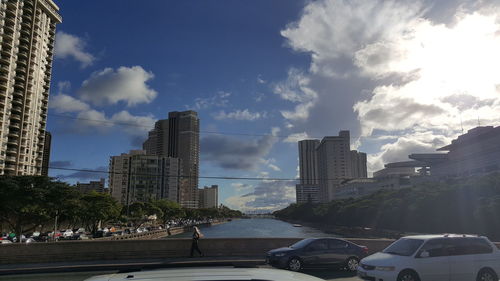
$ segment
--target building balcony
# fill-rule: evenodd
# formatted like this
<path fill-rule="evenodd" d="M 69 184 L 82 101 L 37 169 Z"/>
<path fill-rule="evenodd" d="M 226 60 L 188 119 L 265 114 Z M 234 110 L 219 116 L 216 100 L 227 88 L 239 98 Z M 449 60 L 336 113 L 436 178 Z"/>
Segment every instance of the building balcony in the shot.
<path fill-rule="evenodd" d="M 6 152 L 8 153 L 6 154 L 12 154 L 10 155 L 14 154 L 17 154 L 18 152 L 17 148 L 11 147 L 12 148 L 7 148 Z"/>
<path fill-rule="evenodd" d="M 18 66 L 16 70 L 17 70 L 18 73 L 21 73 L 26 74 L 27 69 L 23 66 Z"/>
<path fill-rule="evenodd" d="M 0 72 L 0 81 L 8 82 L 6 81 L 10 80 L 8 78 L 8 74 L 4 72 Z"/>
<path fill-rule="evenodd" d="M 18 57 L 27 59 L 28 57 L 28 53 L 24 51 L 20 51 L 19 53 L 18 51 Z"/>
<path fill-rule="evenodd" d="M 9 139 L 8 138 L 7 144 L 12 147 L 12 146 L 17 147 L 18 147 L 18 142 L 17 140 Z"/>
<path fill-rule="evenodd" d="M 21 120 L 21 116 L 18 114 L 11 114 L 10 118 L 14 120 L 22 121 Z"/>
<path fill-rule="evenodd" d="M 23 59 L 18 59 L 17 61 L 17 65 L 20 66 L 20 65 L 25 66 L 27 66 L 27 60 Z"/>
<path fill-rule="evenodd" d="M 3 36 L 4 39 L 6 39 L 6 41 L 13 41 L 14 37 L 13 39 L 13 33 L 4 33 Z"/>
<path fill-rule="evenodd" d="M 10 58 L 8 57 L 1 57 L 0 59 L 0 63 L 3 63 L 8 65 L 9 63 L 10 65 Z"/>
<path fill-rule="evenodd" d="M 15 162 L 13 163 L 17 162 L 17 157 L 13 156 L 6 156 L 5 159 L 6 162 L 11 162 L 9 163 Z"/>
<path fill-rule="evenodd" d="M 12 108 L 12 112 L 17 114 L 21 114 L 22 112 L 22 107 L 20 106 L 13 106 Z"/>
<path fill-rule="evenodd" d="M 8 137 L 11 138 L 19 138 L 19 132 L 17 131 L 9 131 Z"/>
<path fill-rule="evenodd" d="M 6 173 L 7 174 L 13 174 L 13 173 L 15 170 L 15 166 L 13 165 L 5 165 L 4 170 Z"/>
<path fill-rule="evenodd" d="M 12 128 L 15 129 L 19 130 L 20 128 L 20 127 L 19 123 L 10 123 L 9 126 L 12 130 Z"/>
<path fill-rule="evenodd" d="M 23 105 L 23 101 L 22 98 L 17 97 L 17 98 L 12 99 L 12 104 L 14 105 L 18 105 L 22 106 Z"/>
<path fill-rule="evenodd" d="M 8 83 L 4 81 L 0 81 L 0 90 L 5 91 L 8 89 L 7 84 Z"/>

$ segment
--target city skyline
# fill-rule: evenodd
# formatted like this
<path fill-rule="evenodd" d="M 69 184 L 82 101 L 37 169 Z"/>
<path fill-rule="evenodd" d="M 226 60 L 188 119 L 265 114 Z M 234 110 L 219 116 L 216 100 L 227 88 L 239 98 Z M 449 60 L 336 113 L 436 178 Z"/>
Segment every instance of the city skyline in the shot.
<path fill-rule="evenodd" d="M 58 28 L 48 121 L 48 128 L 52 134 L 51 175 L 70 182 L 95 179 L 103 174 L 65 171 L 53 168 L 106 170 L 108 156 L 139 148 L 156 120 L 165 119 L 170 111 L 197 110 L 202 121 L 200 129 L 200 176 L 259 177 L 296 178 L 298 165 L 296 147 L 297 140 L 333 135 L 340 130 L 350 129 L 354 149 L 366 152 L 369 173 L 382 169 L 382 164 L 405 160 L 410 152 L 427 153 L 447 144 L 462 132 L 478 125 L 500 125 L 499 119 L 494 113 L 500 110 L 496 77 L 480 75 L 477 67 L 494 74 L 500 64 L 495 50 L 499 45 L 497 12 L 486 12 L 488 3 L 472 4 L 467 1 L 390 1 L 378 3 L 383 9 L 369 1 L 346 2 L 325 0 L 293 1 L 253 1 L 255 2 L 208 1 L 200 5 L 189 2 L 156 2 L 119 4 L 115 1 L 58 3 L 65 20 Z M 200 179 L 199 186 L 218 184 L 221 203 L 243 210 L 275 210 L 295 201 L 295 183 L 291 182 Z M 125 20 L 131 11 L 144 17 L 132 22 Z M 363 32 L 353 34 L 347 25 Z M 415 34 L 411 39 L 401 35 L 408 33 Z M 432 12 L 424 8 L 433 4 Z"/>

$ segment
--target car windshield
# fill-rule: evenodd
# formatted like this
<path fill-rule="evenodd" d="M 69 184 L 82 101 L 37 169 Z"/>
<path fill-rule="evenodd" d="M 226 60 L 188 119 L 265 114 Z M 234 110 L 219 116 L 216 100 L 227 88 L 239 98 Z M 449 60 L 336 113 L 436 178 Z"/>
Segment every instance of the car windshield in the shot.
<path fill-rule="evenodd" d="M 404 238 L 398 240 L 382 251 L 385 253 L 396 255 L 405 256 L 409 256 L 413 255 L 422 244 L 425 240 L 417 239 L 410 239 Z"/>
<path fill-rule="evenodd" d="M 312 243 L 310 242 L 315 240 L 313 239 L 304 239 L 302 240 L 297 242 L 290 246 L 290 248 L 296 249 L 305 247 L 306 246 L 310 243 Z"/>

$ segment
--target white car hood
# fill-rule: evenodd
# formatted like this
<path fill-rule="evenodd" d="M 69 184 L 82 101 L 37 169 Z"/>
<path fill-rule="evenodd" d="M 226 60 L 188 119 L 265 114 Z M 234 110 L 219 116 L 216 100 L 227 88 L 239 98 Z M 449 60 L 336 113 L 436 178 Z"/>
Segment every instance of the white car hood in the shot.
<path fill-rule="evenodd" d="M 361 261 L 362 264 L 374 266 L 390 266 L 398 264 L 400 264 L 402 260 L 407 259 L 410 257 L 390 254 L 385 253 L 381 252 L 379 252 L 364 258 Z"/>
<path fill-rule="evenodd" d="M 318 278 L 300 273 L 277 269 L 257 268 L 236 268 L 230 267 L 198 268 L 167 269 L 135 272 L 96 276 L 85 280 L 86 281 L 121 281 L 125 280 L 158 281 L 192 281 L 201 280 L 205 281 L 214 280 L 250 280 L 254 279 L 276 281 L 317 281 L 324 280 Z M 134 276 L 128 278 L 128 276 Z"/>

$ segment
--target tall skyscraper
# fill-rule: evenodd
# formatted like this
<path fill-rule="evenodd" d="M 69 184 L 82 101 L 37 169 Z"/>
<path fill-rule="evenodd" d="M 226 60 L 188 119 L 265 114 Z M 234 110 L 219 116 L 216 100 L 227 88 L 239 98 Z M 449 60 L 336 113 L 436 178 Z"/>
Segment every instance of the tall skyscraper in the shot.
<path fill-rule="evenodd" d="M 319 185 L 318 168 L 317 153 L 316 149 L 321 142 L 318 140 L 304 140 L 298 142 L 299 154 L 299 163 L 300 183 L 296 185 L 296 203 L 303 203 L 312 202 L 314 203 L 319 202 Z"/>
<path fill-rule="evenodd" d="M 197 112 L 193 111 L 185 111 L 183 112 L 169 112 L 168 119 L 157 121 L 153 130 L 149 132 L 149 138 L 143 143 L 143 148 L 148 154 L 162 156 L 178 158 L 181 160 L 181 165 L 183 173 L 183 179 L 179 191 L 179 201 L 182 206 L 188 208 L 198 208 L 198 187 L 199 165 L 199 121 Z"/>
<path fill-rule="evenodd" d="M 205 186 L 204 188 L 199 190 L 199 208 L 216 208 L 218 205 L 218 185 L 213 185 L 210 187 Z"/>
<path fill-rule="evenodd" d="M 51 0 L 35 0 L 9 1 L 1 0 L 0 5 L 0 146 L 0 174 L 17 175 L 40 175 L 42 171 L 42 166 L 47 112 L 56 24 L 61 23 L 62 19 L 58 13 L 59 7 Z"/>
<path fill-rule="evenodd" d="M 45 137 L 43 151 L 42 164 L 42 168 L 41 175 L 46 176 L 48 176 L 48 173 L 50 161 L 51 143 L 51 136 L 50 132 L 46 131 L 45 133 Z"/>
<path fill-rule="evenodd" d="M 112 196 L 124 205 L 129 205 L 135 202 L 146 202 L 150 200 L 168 199 L 175 202 L 179 202 L 178 192 L 181 179 L 181 174 L 180 159 L 154 155 L 147 155 L 144 150 L 132 150 L 128 154 L 124 153 L 119 156 L 112 156 L 110 160 L 109 173 L 109 185 Z"/>
<path fill-rule="evenodd" d="M 335 192 L 342 181 L 355 178 L 366 178 L 366 154 L 364 153 L 350 150 L 350 131 L 340 131 L 338 136 L 328 136 L 323 138 L 317 148 L 318 162 L 318 171 L 320 191 L 320 200 L 326 202 L 335 199 Z"/>

